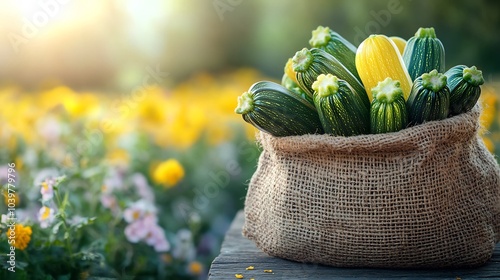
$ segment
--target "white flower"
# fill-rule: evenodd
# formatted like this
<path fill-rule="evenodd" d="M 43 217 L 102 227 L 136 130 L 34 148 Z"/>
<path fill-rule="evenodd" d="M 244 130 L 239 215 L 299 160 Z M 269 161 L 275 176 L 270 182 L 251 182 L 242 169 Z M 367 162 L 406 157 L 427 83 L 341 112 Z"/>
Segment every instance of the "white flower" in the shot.
<path fill-rule="evenodd" d="M 40 227 L 43 228 L 47 228 L 53 221 L 55 217 L 55 213 L 54 209 L 51 208 L 46 206 L 43 206 L 39 211 L 38 216 L 38 220 L 40 223 Z"/>
<path fill-rule="evenodd" d="M 190 261 L 194 260 L 196 254 L 196 250 L 193 243 L 192 238 L 192 234 L 190 230 L 186 229 L 182 229 L 177 232 L 176 238 L 175 247 L 172 254 L 174 258 L 182 260 Z"/>
<path fill-rule="evenodd" d="M 1 219 L 0 223 L 5 224 L 9 223 L 11 219 L 8 215 L 4 214 L 1 215 Z"/>

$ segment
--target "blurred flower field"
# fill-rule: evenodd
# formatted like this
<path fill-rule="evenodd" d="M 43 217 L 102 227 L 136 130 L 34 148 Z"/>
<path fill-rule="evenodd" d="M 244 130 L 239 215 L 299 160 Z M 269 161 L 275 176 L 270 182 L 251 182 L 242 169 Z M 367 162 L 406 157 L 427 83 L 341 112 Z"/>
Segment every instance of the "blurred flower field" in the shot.
<path fill-rule="evenodd" d="M 8 279 L 13 253 L 17 279 L 84 279 L 92 277 L 112 277 L 125 279 L 205 279 L 211 262 L 218 253 L 225 232 L 235 213 L 243 207 L 246 185 L 256 166 L 259 150 L 255 142 L 255 130 L 234 113 L 237 97 L 255 82 L 266 78 L 254 70 L 242 69 L 230 73 L 217 75 L 199 74 L 171 89 L 149 86 L 144 91 L 127 94 L 96 92 L 77 92 L 62 85 L 34 92 L 27 92 L 15 87 L 0 88 L 0 182 L 4 199 L 0 203 L 1 221 L 0 225 L 1 279 Z M 491 152 L 499 151 L 500 135 L 497 94 L 492 86 L 484 85 L 482 96 L 483 109 L 481 135 Z"/>
<path fill-rule="evenodd" d="M 0 203 L 2 221 L 0 225 L 1 279 L 11 279 L 13 274 L 8 271 L 14 253 L 16 279 L 85 279 L 92 276 L 149 279 L 205 279 L 210 263 L 219 252 L 224 233 L 237 210 L 243 207 L 246 184 L 255 168 L 259 150 L 254 140 L 255 130 L 234 113 L 237 96 L 263 75 L 251 69 L 243 69 L 218 75 L 199 74 L 171 89 L 149 86 L 144 91 L 125 94 L 94 92 L 77 92 L 62 85 L 34 92 L 27 92 L 15 87 L 0 88 L 0 182 L 4 199 Z"/>

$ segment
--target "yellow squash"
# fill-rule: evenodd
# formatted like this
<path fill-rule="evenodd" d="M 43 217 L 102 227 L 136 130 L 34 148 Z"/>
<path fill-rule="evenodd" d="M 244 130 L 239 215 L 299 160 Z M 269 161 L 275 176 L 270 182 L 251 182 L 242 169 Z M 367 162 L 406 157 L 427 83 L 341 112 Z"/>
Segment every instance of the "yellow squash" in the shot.
<path fill-rule="evenodd" d="M 284 72 L 293 82 L 297 84 L 298 83 L 296 77 L 296 73 L 293 69 L 292 62 L 292 58 L 289 58 L 286 63 L 285 67 L 284 68 Z"/>
<path fill-rule="evenodd" d="M 396 36 L 393 36 L 389 37 L 395 44 L 397 47 L 401 55 L 403 54 L 407 41 L 404 39 L 400 37 Z"/>
<path fill-rule="evenodd" d="M 372 90 L 379 82 L 383 81 L 388 77 L 395 81 L 399 81 L 405 100 L 408 100 L 412 85 L 412 81 L 405 66 L 401 55 L 393 41 L 384 35 L 371 35 L 360 44 L 357 50 L 355 61 L 357 70 L 370 100 L 370 103 L 373 99 L 372 94 Z"/>

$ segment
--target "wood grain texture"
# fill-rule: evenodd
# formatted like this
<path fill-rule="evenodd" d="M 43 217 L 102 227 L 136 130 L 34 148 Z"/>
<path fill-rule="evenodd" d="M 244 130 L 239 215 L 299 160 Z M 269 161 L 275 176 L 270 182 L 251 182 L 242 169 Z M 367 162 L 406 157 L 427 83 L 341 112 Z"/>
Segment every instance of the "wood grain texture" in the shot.
<path fill-rule="evenodd" d="M 415 270 L 405 269 L 379 269 L 339 268 L 313 264 L 303 264 L 269 256 L 258 249 L 253 242 L 242 236 L 241 231 L 244 220 L 243 212 L 241 210 L 236 216 L 223 242 L 220 255 L 213 260 L 209 273 L 209 280 L 236 279 L 235 274 L 242 274 L 245 279 L 253 279 L 257 280 L 264 279 L 420 279 L 461 279 L 465 280 L 472 279 L 500 279 L 500 244 L 498 244 L 490 261 L 480 268 L 466 269 Z M 254 270 L 245 270 L 250 266 L 254 266 Z M 267 273 L 263 270 L 272 270 L 272 273 Z"/>

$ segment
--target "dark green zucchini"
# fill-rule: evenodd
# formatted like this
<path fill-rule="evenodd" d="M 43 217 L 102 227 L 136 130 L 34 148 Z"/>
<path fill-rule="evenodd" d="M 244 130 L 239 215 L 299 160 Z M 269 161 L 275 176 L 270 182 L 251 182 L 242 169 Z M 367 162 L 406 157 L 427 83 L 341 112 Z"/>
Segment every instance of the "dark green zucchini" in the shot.
<path fill-rule="evenodd" d="M 257 128 L 262 131 L 277 137 L 318 133 L 322 134 L 323 130 L 316 110 L 312 104 L 280 85 L 269 81 L 261 81 L 252 85 L 249 90 L 241 95 L 238 99 L 238 105 L 234 112 L 242 115 L 243 119 Z"/>
<path fill-rule="evenodd" d="M 360 81 L 341 63 L 334 57 L 321 49 L 313 48 L 309 50 L 305 48 L 300 51 L 298 51 L 292 59 L 293 69 L 296 73 L 297 81 L 303 90 L 311 96 L 313 96 L 314 92 L 312 85 L 320 74 L 331 74 L 338 77 L 340 79 L 346 81 L 361 98 L 365 106 L 369 111 L 370 102 L 366 93 L 365 89 Z"/>
<path fill-rule="evenodd" d="M 378 83 L 378 85 L 372 89 L 373 99 L 370 110 L 370 132 L 374 134 L 383 133 L 396 132 L 407 127 L 408 121 L 408 114 L 403 92 L 399 81 L 394 81 L 390 78 L 387 78 L 383 81 Z"/>
<path fill-rule="evenodd" d="M 445 75 L 437 72 L 436 70 L 433 70 L 429 73 L 425 73 L 415 80 L 407 102 L 409 117 L 409 122 L 411 125 L 420 124 L 428 121 L 445 119 L 449 115 L 450 99 L 450 92 L 447 86 L 447 79 Z"/>
<path fill-rule="evenodd" d="M 440 40 L 436 36 L 435 30 L 432 28 L 419 28 L 415 35 L 408 40 L 403 53 L 403 60 L 407 68 L 412 81 L 421 76 L 422 74 L 427 73 L 435 69 L 440 73 L 445 73 L 445 52 L 444 47 Z"/>
<path fill-rule="evenodd" d="M 323 50 L 330 54 L 336 58 L 359 80 L 360 80 L 356 67 L 355 62 L 355 57 L 357 49 L 353 44 L 348 41 L 339 34 L 328 27 L 319 26 L 312 32 L 312 36 L 309 42 L 310 46 L 314 48 L 318 48 Z"/>
<path fill-rule="evenodd" d="M 481 85 L 485 82 L 481 71 L 474 66 L 469 68 L 464 65 L 458 65 L 449 69 L 445 74 L 447 78 L 447 83 L 450 90 L 450 114 L 455 115 L 469 111 L 476 105 L 481 93 Z"/>
<path fill-rule="evenodd" d="M 323 128 L 326 133 L 336 136 L 351 136 L 369 133 L 369 110 L 365 105 L 362 99 L 348 83 L 331 74 L 320 74 L 312 86 L 314 93 L 314 102 Z"/>

